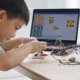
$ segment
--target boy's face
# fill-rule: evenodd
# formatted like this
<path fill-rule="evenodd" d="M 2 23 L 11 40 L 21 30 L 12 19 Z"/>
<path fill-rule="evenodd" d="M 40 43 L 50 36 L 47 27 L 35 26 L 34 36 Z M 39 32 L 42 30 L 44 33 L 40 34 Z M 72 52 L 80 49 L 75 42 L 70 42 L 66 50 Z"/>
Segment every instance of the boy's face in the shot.
<path fill-rule="evenodd" d="M 0 10 L 1 14 L 0 12 L 0 42 L 2 42 L 6 40 L 8 40 L 13 37 L 15 37 L 15 33 L 18 29 L 22 28 L 21 27 L 25 22 L 25 21 L 19 18 L 12 19 L 8 19 L 7 15 L 6 15 L 5 11 L 1 12 Z"/>

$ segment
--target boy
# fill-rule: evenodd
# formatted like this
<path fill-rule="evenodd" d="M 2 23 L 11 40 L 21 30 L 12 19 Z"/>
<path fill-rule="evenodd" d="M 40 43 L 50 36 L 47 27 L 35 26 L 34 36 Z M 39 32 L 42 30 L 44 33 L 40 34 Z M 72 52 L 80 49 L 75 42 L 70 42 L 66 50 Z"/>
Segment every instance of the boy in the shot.
<path fill-rule="evenodd" d="M 42 50 L 46 49 L 46 44 L 47 46 L 46 42 L 40 42 L 33 38 L 21 38 L 11 39 L 11 40 L 9 39 L 15 36 L 15 32 L 19 29 L 20 29 L 23 24 L 26 24 L 27 25 L 29 18 L 29 12 L 24 0 L 0 0 L 0 70 L 1 70 L 5 71 L 10 69 L 14 67 L 20 63 L 21 63 L 21 62 L 24 58 L 28 56 L 29 53 L 40 52 Z"/>

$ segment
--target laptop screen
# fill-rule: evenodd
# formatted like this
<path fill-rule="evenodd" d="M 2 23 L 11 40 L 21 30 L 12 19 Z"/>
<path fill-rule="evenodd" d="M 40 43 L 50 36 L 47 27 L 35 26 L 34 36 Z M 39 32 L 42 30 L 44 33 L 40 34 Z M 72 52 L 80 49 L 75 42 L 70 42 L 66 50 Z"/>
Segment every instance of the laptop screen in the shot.
<path fill-rule="evenodd" d="M 35 9 L 33 13 L 33 17 L 31 31 L 30 37 L 31 35 L 31 37 L 35 37 L 39 40 L 50 41 L 54 41 L 59 37 L 61 37 L 61 39 L 63 42 L 76 43 L 77 39 L 78 31 L 79 15 L 79 9 Z"/>

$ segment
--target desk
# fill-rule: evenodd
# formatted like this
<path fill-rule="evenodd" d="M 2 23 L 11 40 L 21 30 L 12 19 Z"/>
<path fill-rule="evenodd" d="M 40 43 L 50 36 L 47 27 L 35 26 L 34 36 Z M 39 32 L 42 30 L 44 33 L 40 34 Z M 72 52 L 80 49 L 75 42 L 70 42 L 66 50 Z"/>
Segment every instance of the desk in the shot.
<path fill-rule="evenodd" d="M 59 63 L 52 59 L 54 58 L 52 56 L 48 56 L 44 59 L 36 60 L 37 59 L 32 59 L 32 55 L 29 55 L 19 66 L 15 68 L 16 70 L 22 73 L 28 77 L 33 79 L 31 80 L 80 80 L 80 65 L 63 65 Z"/>

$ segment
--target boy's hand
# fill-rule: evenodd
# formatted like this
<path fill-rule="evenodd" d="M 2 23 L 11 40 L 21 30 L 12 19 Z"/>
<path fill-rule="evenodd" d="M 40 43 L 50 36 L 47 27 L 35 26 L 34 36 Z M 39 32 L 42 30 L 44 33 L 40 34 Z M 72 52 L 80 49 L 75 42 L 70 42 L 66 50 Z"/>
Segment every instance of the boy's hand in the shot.
<path fill-rule="evenodd" d="M 27 44 L 32 47 L 32 49 L 31 53 L 37 52 L 41 52 L 41 51 L 46 49 L 47 47 L 47 43 L 42 41 L 41 42 L 37 41 L 32 41 L 28 43 Z"/>

